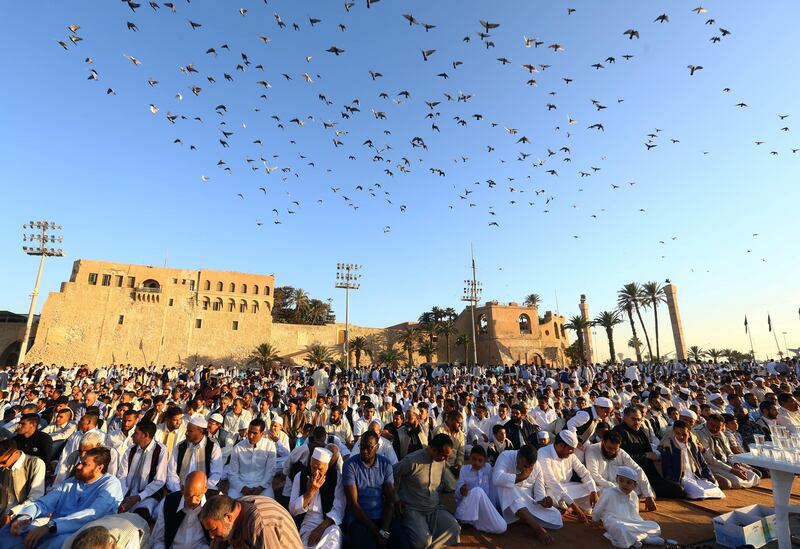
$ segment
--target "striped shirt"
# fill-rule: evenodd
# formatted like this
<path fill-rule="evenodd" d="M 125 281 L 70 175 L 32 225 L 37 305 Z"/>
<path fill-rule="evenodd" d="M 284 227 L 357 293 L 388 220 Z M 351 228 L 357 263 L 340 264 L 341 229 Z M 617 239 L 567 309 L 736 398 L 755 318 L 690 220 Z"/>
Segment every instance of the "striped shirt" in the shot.
<path fill-rule="evenodd" d="M 264 496 L 245 496 L 236 501 L 241 505 L 240 513 L 232 529 L 229 541 L 230 546 L 234 549 L 271 549 L 275 548 L 286 549 L 305 549 L 292 516 L 277 502 L 271 498 Z"/>

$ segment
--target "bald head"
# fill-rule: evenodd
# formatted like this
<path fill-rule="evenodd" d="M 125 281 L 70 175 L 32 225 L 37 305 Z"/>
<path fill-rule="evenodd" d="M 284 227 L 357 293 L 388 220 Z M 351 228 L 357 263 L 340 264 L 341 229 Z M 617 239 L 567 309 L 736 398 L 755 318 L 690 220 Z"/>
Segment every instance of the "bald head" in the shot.
<path fill-rule="evenodd" d="M 195 508 L 201 504 L 202 500 L 206 493 L 208 487 L 206 474 L 202 471 L 195 471 L 187 475 L 183 489 L 184 503 L 185 507 L 190 508 Z"/>

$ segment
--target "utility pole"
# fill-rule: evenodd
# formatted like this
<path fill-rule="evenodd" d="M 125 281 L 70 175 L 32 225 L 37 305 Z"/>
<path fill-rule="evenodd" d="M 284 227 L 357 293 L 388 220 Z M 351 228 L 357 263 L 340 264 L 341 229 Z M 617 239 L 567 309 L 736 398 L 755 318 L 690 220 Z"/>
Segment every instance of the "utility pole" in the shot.
<path fill-rule="evenodd" d="M 473 352 L 473 365 L 478 365 L 477 352 L 476 324 L 475 321 L 475 306 L 479 301 L 482 290 L 481 283 L 476 280 L 476 265 L 474 257 L 474 252 L 471 245 L 471 259 L 472 279 L 464 281 L 464 288 L 463 295 L 461 300 L 471 304 L 471 317 Z"/>
<path fill-rule="evenodd" d="M 35 231 L 28 234 L 23 234 L 23 241 L 36 244 L 32 246 L 23 245 L 23 251 L 30 256 L 40 256 L 40 262 L 34 288 L 31 297 L 31 302 L 24 334 L 17 363 L 18 366 L 24 363 L 29 341 L 36 304 L 44 262 L 46 256 L 59 257 L 64 256 L 62 248 L 48 248 L 47 244 L 62 243 L 63 237 L 51 233 L 62 230 L 62 226 L 53 222 L 43 221 L 31 221 L 23 226 L 23 230 Z"/>
<path fill-rule="evenodd" d="M 357 271 L 361 270 L 361 265 L 345 263 L 337 263 L 336 283 L 334 287 L 345 289 L 346 299 L 346 310 L 345 317 L 346 323 L 344 348 L 345 366 L 345 370 L 349 370 L 349 291 L 359 289 L 361 284 L 357 281 L 362 277 Z"/>

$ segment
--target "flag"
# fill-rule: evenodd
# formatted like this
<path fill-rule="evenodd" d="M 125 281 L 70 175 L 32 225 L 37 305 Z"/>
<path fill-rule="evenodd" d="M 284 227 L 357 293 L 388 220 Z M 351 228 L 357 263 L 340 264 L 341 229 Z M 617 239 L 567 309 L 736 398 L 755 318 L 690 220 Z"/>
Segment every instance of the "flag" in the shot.
<path fill-rule="evenodd" d="M 768 326 L 769 332 L 772 332 L 772 327 L 770 315 L 768 313 Z"/>
<path fill-rule="evenodd" d="M 745 332 L 748 333 L 749 333 L 748 326 L 748 321 L 746 315 L 744 321 Z"/>

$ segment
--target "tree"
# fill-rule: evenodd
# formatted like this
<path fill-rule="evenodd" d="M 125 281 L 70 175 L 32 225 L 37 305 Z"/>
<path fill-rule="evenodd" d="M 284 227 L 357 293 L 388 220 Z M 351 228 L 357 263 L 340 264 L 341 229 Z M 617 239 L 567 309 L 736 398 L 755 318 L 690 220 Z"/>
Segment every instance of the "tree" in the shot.
<path fill-rule="evenodd" d="M 656 356 L 660 357 L 660 349 L 658 325 L 658 303 L 666 303 L 666 294 L 663 286 L 656 282 L 647 282 L 642 285 L 642 293 L 649 307 L 652 307 L 654 316 L 654 323 L 656 350 Z"/>
<path fill-rule="evenodd" d="M 295 313 L 295 318 L 298 322 L 302 320 L 308 312 L 311 306 L 311 298 L 305 290 L 299 288 L 295 288 L 293 297 Z"/>
<path fill-rule="evenodd" d="M 392 368 L 396 368 L 399 364 L 402 353 L 396 349 L 392 347 L 388 347 L 378 353 L 378 362 L 382 364 L 386 364 Z"/>
<path fill-rule="evenodd" d="M 431 311 L 427 311 L 421 314 L 418 320 L 418 325 L 420 330 L 426 332 L 431 343 L 433 342 L 440 321 L 438 316 L 441 309 L 435 306 Z"/>
<path fill-rule="evenodd" d="M 693 358 L 696 362 L 700 362 L 707 352 L 698 346 L 690 346 L 688 352 L 689 358 Z"/>
<path fill-rule="evenodd" d="M 524 305 L 528 307 L 538 308 L 541 303 L 541 297 L 538 293 L 533 293 L 526 296 L 524 300 Z"/>
<path fill-rule="evenodd" d="M 565 324 L 565 328 L 570 329 L 576 332 L 578 347 L 580 351 L 580 356 L 586 361 L 585 353 L 584 330 L 591 325 L 589 321 L 585 320 L 581 315 L 577 315 L 570 318 L 569 322 Z"/>
<path fill-rule="evenodd" d="M 576 339 L 565 351 L 566 358 L 574 365 L 581 365 L 584 359 L 582 348 L 581 350 L 580 346 L 580 342 Z"/>
<path fill-rule="evenodd" d="M 269 343 L 262 343 L 255 347 L 248 357 L 247 362 L 248 365 L 255 364 L 261 367 L 268 367 L 273 362 L 280 360 L 280 358 L 276 347 Z"/>
<path fill-rule="evenodd" d="M 360 368 L 360 362 L 362 354 L 365 354 L 371 357 L 372 355 L 372 350 L 366 337 L 358 336 L 349 341 L 349 352 L 354 352 L 356 368 Z"/>
<path fill-rule="evenodd" d="M 633 337 L 629 339 L 627 344 L 629 348 L 637 349 L 641 348 L 642 343 L 641 342 L 638 338 L 639 337 Z"/>
<path fill-rule="evenodd" d="M 639 308 L 642 298 L 641 288 L 637 283 L 634 282 L 624 285 L 622 289 L 618 291 L 618 309 L 627 313 L 629 319 L 634 340 L 639 342 L 632 314 L 635 309 L 646 336 L 646 329 L 643 324 Z M 641 348 L 640 342 L 635 349 L 638 363 L 642 361 Z M 649 339 L 647 339 L 648 343 L 649 348 Z"/>
<path fill-rule="evenodd" d="M 417 349 L 418 352 L 425 357 L 427 362 L 432 362 L 433 355 L 437 353 L 437 348 L 436 344 L 430 341 L 425 341 L 420 343 L 419 347 Z"/>
<path fill-rule="evenodd" d="M 715 348 L 711 348 L 707 350 L 706 349 L 705 355 L 712 359 L 714 364 L 717 364 L 717 359 L 723 356 L 724 356 L 724 352 L 721 350 Z"/>
<path fill-rule="evenodd" d="M 449 318 L 447 318 L 440 323 L 438 331 L 438 334 L 444 336 L 445 340 L 446 348 L 446 359 L 449 364 L 451 362 L 451 358 L 450 345 L 451 337 L 457 333 L 454 320 Z"/>
<path fill-rule="evenodd" d="M 413 352 L 417 345 L 420 336 L 419 332 L 416 328 L 410 327 L 402 331 L 401 331 L 396 340 L 407 354 L 408 362 L 409 367 L 414 365 Z"/>
<path fill-rule="evenodd" d="M 599 313 L 592 323 L 595 326 L 599 326 L 605 329 L 608 341 L 611 364 L 616 363 L 615 354 L 615 349 L 613 337 L 613 327 L 624 322 L 618 311 L 604 311 Z"/>
<path fill-rule="evenodd" d="M 463 347 L 464 353 L 464 363 L 468 364 L 470 361 L 468 354 L 468 349 L 472 341 L 470 336 L 466 334 L 459 334 L 456 338 L 455 342 L 455 346 L 458 347 L 460 346 Z"/>
<path fill-rule="evenodd" d="M 332 360 L 332 352 L 330 348 L 319 343 L 315 343 L 306 347 L 304 358 L 309 365 L 319 368 Z"/>

